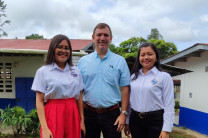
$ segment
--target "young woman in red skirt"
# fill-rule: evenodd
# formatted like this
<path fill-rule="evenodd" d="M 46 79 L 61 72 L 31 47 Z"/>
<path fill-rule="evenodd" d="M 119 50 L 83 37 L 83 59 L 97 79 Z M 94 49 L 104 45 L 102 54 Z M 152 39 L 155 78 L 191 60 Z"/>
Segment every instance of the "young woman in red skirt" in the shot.
<path fill-rule="evenodd" d="M 81 138 L 81 129 L 85 133 L 84 117 L 83 112 L 82 90 L 84 89 L 84 84 L 80 72 L 78 68 L 72 64 L 72 51 L 71 44 L 69 38 L 63 35 L 57 35 L 52 38 L 48 52 L 47 58 L 44 66 L 40 67 L 37 71 L 32 86 L 32 90 L 36 91 L 36 103 L 37 111 L 41 126 L 41 138 Z"/>

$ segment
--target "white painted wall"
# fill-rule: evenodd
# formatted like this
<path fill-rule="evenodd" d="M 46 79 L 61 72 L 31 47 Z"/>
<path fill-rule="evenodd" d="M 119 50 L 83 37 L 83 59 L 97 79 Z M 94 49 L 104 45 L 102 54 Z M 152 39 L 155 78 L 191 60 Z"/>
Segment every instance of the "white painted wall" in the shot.
<path fill-rule="evenodd" d="M 44 56 L 24 56 L 26 57 L 20 56 L 22 57 L 15 57 L 14 61 L 12 62 L 14 62 L 14 66 L 17 66 L 15 67 L 14 68 L 14 77 L 34 77 L 35 74 L 37 69 L 43 65 L 44 63 Z"/>
<path fill-rule="evenodd" d="M 81 57 L 82 56 L 72 56 L 72 61 L 73 65 L 77 65 L 79 60 Z"/>
<path fill-rule="evenodd" d="M 181 106 L 200 111 L 207 113 L 208 113 L 208 72 L 205 72 L 205 67 L 208 66 L 208 51 L 204 51 L 206 52 L 201 53 L 201 57 L 191 57 L 187 59 L 187 62 L 178 62 L 174 65 L 176 66 L 190 70 L 194 71 L 193 72 L 178 76 L 174 77 L 172 78 L 174 79 L 180 79 L 181 81 L 181 91 L 180 100 Z M 190 93 L 192 94 L 192 98 L 190 98 Z"/>

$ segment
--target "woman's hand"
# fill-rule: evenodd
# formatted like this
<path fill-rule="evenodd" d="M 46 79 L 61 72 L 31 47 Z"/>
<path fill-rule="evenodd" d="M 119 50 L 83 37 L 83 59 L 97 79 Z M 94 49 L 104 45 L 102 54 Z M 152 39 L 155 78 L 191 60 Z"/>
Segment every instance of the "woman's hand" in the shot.
<path fill-rule="evenodd" d="M 42 138 L 53 138 L 53 136 L 50 130 L 48 129 L 42 129 Z"/>
<path fill-rule="evenodd" d="M 159 137 L 160 138 L 169 138 L 169 134 L 171 133 L 164 131 L 162 131 Z"/>
<path fill-rule="evenodd" d="M 81 130 L 84 134 L 85 135 L 86 134 L 86 130 L 84 120 L 84 118 L 81 118 L 80 122 L 81 120 Z"/>
<path fill-rule="evenodd" d="M 129 137 L 130 137 L 130 133 L 129 124 L 126 124 L 124 130 L 125 135 Z"/>
<path fill-rule="evenodd" d="M 42 134 L 43 138 L 53 138 L 53 136 L 51 132 L 48 127 L 46 120 L 44 106 L 44 98 L 45 94 L 41 92 L 37 91 L 36 94 L 36 105 L 38 117 L 39 118 L 42 130 Z"/>

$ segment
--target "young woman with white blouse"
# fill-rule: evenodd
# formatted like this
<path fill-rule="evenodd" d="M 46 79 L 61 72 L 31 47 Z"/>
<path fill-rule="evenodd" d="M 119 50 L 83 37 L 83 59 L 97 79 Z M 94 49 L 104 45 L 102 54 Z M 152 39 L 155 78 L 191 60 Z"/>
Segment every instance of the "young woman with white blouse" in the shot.
<path fill-rule="evenodd" d="M 83 112 L 82 90 L 84 89 L 84 84 L 80 72 L 78 68 L 72 64 L 72 51 L 71 44 L 69 38 L 64 35 L 57 35 L 52 38 L 48 52 L 46 60 L 45 65 L 39 68 L 36 73 L 32 86 L 32 90 L 36 91 L 36 103 L 37 111 L 41 126 L 41 138 L 81 138 L 81 129 L 85 133 L 84 117 Z"/>
<path fill-rule="evenodd" d="M 169 134 L 172 130 L 174 119 L 174 90 L 173 81 L 171 77 L 168 73 L 161 71 L 160 66 L 160 61 L 158 51 L 155 45 L 151 43 L 145 43 L 140 46 L 137 58 L 132 70 L 131 76 L 130 89 L 130 104 L 129 113 L 127 117 L 125 129 L 125 133 L 128 137 L 131 133 L 132 138 L 169 138 Z"/>

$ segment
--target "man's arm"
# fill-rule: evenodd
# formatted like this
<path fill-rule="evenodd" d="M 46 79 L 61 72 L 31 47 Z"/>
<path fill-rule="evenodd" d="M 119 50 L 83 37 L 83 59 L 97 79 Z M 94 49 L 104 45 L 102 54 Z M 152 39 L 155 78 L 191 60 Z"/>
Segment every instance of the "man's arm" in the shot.
<path fill-rule="evenodd" d="M 120 88 L 121 92 L 121 98 L 122 96 L 121 103 L 121 111 L 127 111 L 127 110 L 129 103 L 130 92 L 129 91 L 129 86 L 124 86 Z"/>
<path fill-rule="evenodd" d="M 129 90 L 129 86 L 124 86 L 120 88 L 121 92 L 121 98 L 122 96 L 121 103 L 121 111 L 127 111 L 128 106 L 129 102 L 129 97 L 130 95 Z M 123 113 L 121 113 L 117 119 L 114 125 L 115 125 L 119 124 L 118 125 L 117 131 L 119 132 L 123 129 L 126 122 L 126 115 Z"/>

